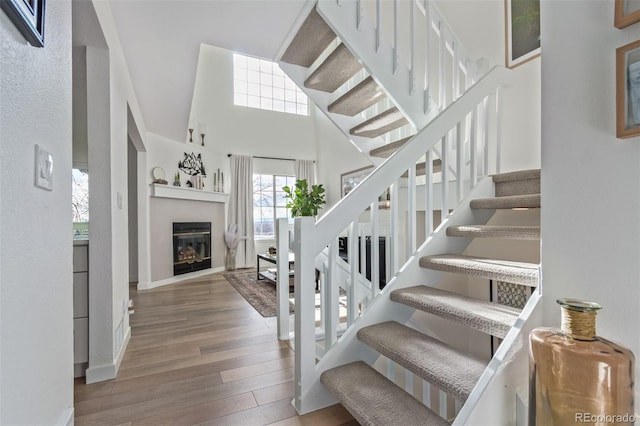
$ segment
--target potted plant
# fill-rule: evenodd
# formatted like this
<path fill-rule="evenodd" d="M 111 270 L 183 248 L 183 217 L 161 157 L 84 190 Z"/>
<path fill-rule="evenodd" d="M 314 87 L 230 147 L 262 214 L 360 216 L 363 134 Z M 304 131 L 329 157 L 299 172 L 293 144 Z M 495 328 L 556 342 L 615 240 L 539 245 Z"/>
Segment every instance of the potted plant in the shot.
<path fill-rule="evenodd" d="M 311 216 L 316 217 L 321 206 L 326 203 L 325 198 L 323 185 L 312 185 L 310 189 L 305 178 L 301 180 L 297 180 L 293 189 L 288 186 L 282 188 L 285 193 L 285 197 L 291 200 L 287 202 L 286 207 L 290 209 L 292 217 L 301 216 Z"/>

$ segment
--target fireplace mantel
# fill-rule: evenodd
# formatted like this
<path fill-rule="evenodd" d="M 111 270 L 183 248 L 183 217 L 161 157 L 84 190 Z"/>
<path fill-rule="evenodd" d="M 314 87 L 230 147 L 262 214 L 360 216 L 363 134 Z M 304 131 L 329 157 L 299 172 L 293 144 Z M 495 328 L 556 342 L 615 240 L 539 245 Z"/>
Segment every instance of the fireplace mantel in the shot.
<path fill-rule="evenodd" d="M 190 188 L 186 188 L 152 183 L 150 186 L 150 195 L 153 197 L 180 199 L 200 201 L 220 203 L 226 203 L 230 194 L 225 193 L 202 190 Z"/>

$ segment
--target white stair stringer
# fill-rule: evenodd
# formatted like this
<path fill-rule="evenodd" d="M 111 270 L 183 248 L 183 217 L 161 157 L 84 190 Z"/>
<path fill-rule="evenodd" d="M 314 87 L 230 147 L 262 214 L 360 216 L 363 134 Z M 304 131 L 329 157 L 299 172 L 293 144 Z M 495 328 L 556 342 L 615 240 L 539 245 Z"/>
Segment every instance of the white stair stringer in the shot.
<path fill-rule="evenodd" d="M 456 417 L 451 426 L 479 426 L 503 424 L 526 424 L 529 386 L 528 334 L 535 328 L 542 325 L 541 295 L 540 286 L 530 297 L 515 324 L 507 334 Z"/>
<path fill-rule="evenodd" d="M 393 72 L 394 48 L 382 41 L 378 52 L 376 52 L 376 32 L 374 24 L 368 20 L 366 16 L 360 15 L 360 27 L 356 29 L 358 2 L 352 1 L 319 1 L 316 8 L 320 15 L 344 43 L 360 60 L 365 68 L 392 101 L 416 129 L 421 129 L 439 113 L 438 105 L 430 97 L 425 113 L 425 96 L 423 90 L 415 90 L 410 94 L 409 89 L 412 77 L 408 67 L 400 62 L 395 73 Z"/>
<path fill-rule="evenodd" d="M 490 177 L 482 178 L 473 190 L 445 220 L 403 267 L 391 279 L 380 293 L 371 303 L 363 315 L 355 321 L 317 363 L 313 375 L 308 382 L 312 384 L 302 396 L 298 413 L 303 414 L 323 408 L 336 403 L 335 399 L 320 382 L 321 372 L 352 362 L 363 361 L 372 366 L 380 354 L 358 340 L 357 333 L 361 328 L 386 321 L 395 321 L 401 324 L 406 324 L 416 310 L 408 306 L 391 301 L 390 297 L 391 291 L 416 285 L 416 283 L 438 283 L 444 273 L 419 267 L 419 257 L 446 252 L 451 253 L 462 253 L 469 243 L 468 239 L 446 237 L 446 226 L 470 223 L 486 223 L 494 212 L 470 209 L 469 204 L 471 199 L 479 197 L 493 197 L 494 187 Z"/>

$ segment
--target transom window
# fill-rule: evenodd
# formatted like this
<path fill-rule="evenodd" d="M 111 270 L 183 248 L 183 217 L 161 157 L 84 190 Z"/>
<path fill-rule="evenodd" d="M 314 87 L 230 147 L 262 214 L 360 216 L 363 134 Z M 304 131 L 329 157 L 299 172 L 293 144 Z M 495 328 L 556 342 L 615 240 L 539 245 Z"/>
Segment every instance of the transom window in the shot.
<path fill-rule="evenodd" d="M 279 65 L 273 62 L 246 56 L 234 53 L 234 105 L 242 106 L 302 115 L 308 115 L 308 98 L 289 77 L 285 75 Z"/>
<path fill-rule="evenodd" d="M 286 208 L 287 201 L 282 187 L 295 185 L 295 176 L 288 176 L 264 174 L 253 174 L 253 181 L 254 219 L 254 237 L 257 239 L 269 239 L 275 237 L 275 219 L 282 218 L 288 218 L 291 224 L 293 220 L 290 216 L 290 209 Z"/>

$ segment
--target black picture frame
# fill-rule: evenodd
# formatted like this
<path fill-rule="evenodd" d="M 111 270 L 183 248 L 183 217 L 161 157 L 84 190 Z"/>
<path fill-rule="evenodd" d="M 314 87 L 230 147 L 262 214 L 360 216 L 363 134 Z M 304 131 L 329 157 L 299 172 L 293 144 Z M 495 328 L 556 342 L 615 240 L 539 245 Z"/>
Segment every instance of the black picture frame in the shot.
<path fill-rule="evenodd" d="M 507 67 L 511 69 L 530 61 L 540 56 L 541 52 L 540 33 L 540 0 L 505 0 L 505 31 L 506 53 L 505 63 Z"/>
<path fill-rule="evenodd" d="M 26 40 L 34 47 L 44 47 L 45 0 L 0 0 L 0 7 L 13 23 Z"/>

